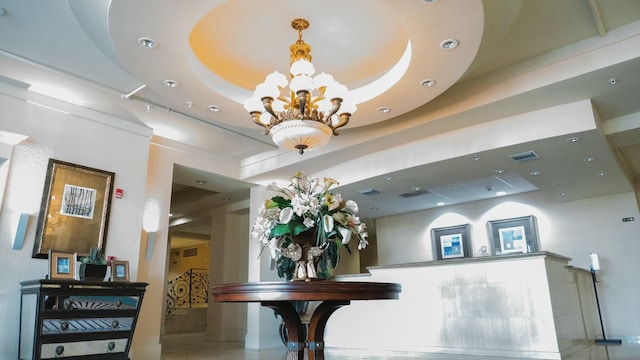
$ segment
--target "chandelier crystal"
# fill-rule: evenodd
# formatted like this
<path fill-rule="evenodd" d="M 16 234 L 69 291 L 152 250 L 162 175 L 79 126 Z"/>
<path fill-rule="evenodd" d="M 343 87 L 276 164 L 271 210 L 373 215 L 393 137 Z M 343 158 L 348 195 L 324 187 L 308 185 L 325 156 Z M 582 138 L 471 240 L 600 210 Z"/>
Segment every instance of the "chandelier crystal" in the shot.
<path fill-rule="evenodd" d="M 298 150 L 301 155 L 306 150 L 318 148 L 325 145 L 333 135 L 339 135 L 337 129 L 348 124 L 350 117 L 356 110 L 356 105 L 349 97 L 348 88 L 334 80 L 332 76 L 323 72 L 312 78 L 315 72 L 311 55 L 311 47 L 302 40 L 302 32 L 309 27 L 309 21 L 299 18 L 292 21 L 291 25 L 298 33 L 298 40 L 290 46 L 290 81 L 282 74 L 276 71 L 268 75 L 263 83 L 258 84 L 253 95 L 245 102 L 244 107 L 250 114 L 254 123 L 265 128 L 265 135 L 269 134 L 278 146 L 291 150 Z"/>

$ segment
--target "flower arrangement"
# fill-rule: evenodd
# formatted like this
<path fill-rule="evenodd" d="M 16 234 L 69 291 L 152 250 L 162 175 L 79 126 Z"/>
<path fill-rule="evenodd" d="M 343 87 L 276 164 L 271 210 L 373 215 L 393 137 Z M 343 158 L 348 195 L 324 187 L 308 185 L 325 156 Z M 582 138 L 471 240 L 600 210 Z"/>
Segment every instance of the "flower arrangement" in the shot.
<path fill-rule="evenodd" d="M 278 276 L 287 280 L 305 278 L 330 278 L 330 269 L 336 267 L 339 260 L 339 246 L 344 246 L 350 251 L 349 244 L 352 238 L 358 241 L 358 249 L 362 250 L 368 245 L 366 228 L 356 215 L 359 207 L 355 201 L 342 199 L 341 194 L 333 194 L 328 191 L 339 182 L 327 177 L 322 183 L 316 178 L 309 177 L 299 171 L 292 178 L 288 187 L 282 188 L 273 183 L 266 188 L 278 194 L 265 201 L 253 226 L 252 237 L 263 244 L 264 248 L 268 248 L 271 256 L 276 262 Z M 314 235 L 313 244 L 306 244 L 301 240 L 306 235 Z M 305 259 L 303 255 L 305 251 L 309 256 Z M 299 269 L 302 265 L 307 269 Z M 301 270 L 306 275 L 300 275 Z"/>

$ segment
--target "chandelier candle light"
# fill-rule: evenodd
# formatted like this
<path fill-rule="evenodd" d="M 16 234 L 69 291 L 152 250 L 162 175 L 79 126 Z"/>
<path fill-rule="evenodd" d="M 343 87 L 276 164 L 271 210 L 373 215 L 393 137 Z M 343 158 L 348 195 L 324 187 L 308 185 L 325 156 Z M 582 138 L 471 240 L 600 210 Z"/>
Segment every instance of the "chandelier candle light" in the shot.
<path fill-rule="evenodd" d="M 335 81 L 330 74 L 321 73 L 312 78 L 315 72 L 311 55 L 311 47 L 302 40 L 302 31 L 309 27 L 309 21 L 299 18 L 292 21 L 292 27 L 298 31 L 298 40 L 290 46 L 290 71 L 291 79 L 288 83 L 285 75 L 275 71 L 267 76 L 264 82 L 258 85 L 252 97 L 245 102 L 244 107 L 249 113 L 256 124 L 265 128 L 265 134 L 269 134 L 278 146 L 291 150 L 298 150 L 301 155 L 306 151 L 324 146 L 333 135 L 339 135 L 337 129 L 348 124 L 350 117 L 356 110 L 356 105 L 349 97 L 348 89 L 343 85 Z M 283 89 L 288 85 L 290 91 L 283 96 Z"/>

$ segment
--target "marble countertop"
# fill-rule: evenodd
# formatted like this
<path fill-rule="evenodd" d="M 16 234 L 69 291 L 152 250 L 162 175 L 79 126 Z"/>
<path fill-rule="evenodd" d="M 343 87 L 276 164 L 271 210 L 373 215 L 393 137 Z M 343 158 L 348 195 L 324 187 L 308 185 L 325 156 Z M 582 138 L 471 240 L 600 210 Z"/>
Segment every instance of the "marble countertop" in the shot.
<path fill-rule="evenodd" d="M 509 261 L 543 257 L 567 263 L 572 260 L 571 258 L 550 252 L 542 251 L 541 252 L 529 253 L 524 253 L 490 256 L 492 255 L 473 257 L 459 258 L 443 260 L 427 261 L 375 266 L 366 267 L 369 270 L 402 268 L 413 267 L 436 266 L 441 266 L 492 261 Z"/>

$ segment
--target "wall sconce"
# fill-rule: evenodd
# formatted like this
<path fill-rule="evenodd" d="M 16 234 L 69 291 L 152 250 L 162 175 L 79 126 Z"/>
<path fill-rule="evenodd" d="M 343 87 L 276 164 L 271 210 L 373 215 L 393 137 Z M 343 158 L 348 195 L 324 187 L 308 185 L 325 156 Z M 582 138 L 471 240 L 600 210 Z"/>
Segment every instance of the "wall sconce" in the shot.
<path fill-rule="evenodd" d="M 154 246 L 156 234 L 156 232 L 151 231 L 153 232 L 148 232 L 147 237 L 147 245 L 145 259 L 146 261 L 150 261 L 152 257 Z"/>
<path fill-rule="evenodd" d="M 599 271 L 600 269 L 600 267 L 598 255 L 599 254 L 593 253 L 590 254 L 591 266 L 591 270 L 595 271 Z"/>
<path fill-rule="evenodd" d="M 30 214 L 26 213 L 21 213 L 19 217 L 13 243 L 13 250 L 20 250 L 22 249 L 30 216 Z"/>

